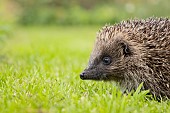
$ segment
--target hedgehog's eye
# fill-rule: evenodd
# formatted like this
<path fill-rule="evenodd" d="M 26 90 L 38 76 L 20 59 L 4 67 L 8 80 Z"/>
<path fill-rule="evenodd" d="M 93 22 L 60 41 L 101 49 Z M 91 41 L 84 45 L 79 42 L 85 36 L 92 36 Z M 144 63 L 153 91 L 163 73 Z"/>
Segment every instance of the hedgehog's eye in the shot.
<path fill-rule="evenodd" d="M 104 65 L 109 65 L 111 62 L 111 58 L 109 57 L 104 57 L 103 56 L 102 61 Z"/>

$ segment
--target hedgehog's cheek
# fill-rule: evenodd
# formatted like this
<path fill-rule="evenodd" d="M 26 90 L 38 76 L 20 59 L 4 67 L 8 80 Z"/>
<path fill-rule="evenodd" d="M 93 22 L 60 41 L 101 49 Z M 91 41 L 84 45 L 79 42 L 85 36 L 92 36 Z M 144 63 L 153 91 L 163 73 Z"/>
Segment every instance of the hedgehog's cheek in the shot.
<path fill-rule="evenodd" d="M 124 75 L 123 71 L 119 70 L 115 68 L 116 69 L 106 70 L 105 71 L 103 75 L 104 80 L 107 81 L 119 81 L 123 79 L 124 79 Z"/>
<path fill-rule="evenodd" d="M 114 73 L 110 75 L 107 75 L 104 80 L 107 81 L 114 81 L 118 82 L 122 80 L 123 80 L 123 78 L 120 74 Z"/>

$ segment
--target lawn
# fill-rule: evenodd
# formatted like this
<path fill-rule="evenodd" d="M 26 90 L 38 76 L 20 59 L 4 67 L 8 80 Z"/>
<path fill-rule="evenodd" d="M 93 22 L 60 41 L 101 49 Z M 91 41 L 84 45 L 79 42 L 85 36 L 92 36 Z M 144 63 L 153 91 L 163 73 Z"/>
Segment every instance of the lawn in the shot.
<path fill-rule="evenodd" d="M 57 113 L 61 112 L 66 113 L 139 113 L 170 113 L 170 101 L 166 101 L 158 102 L 154 100 L 150 100 L 145 98 L 146 91 L 140 93 L 136 92 L 133 96 L 129 95 L 122 95 L 118 88 L 113 83 L 109 83 L 92 81 L 82 81 L 79 77 L 80 72 L 86 67 L 90 53 L 92 49 L 95 39 L 96 31 L 101 27 L 93 26 L 88 26 L 82 27 L 77 27 L 17 27 L 13 29 L 10 38 L 6 39 L 5 42 L 0 42 L 0 90 L 0 112 L 5 113 Z"/>

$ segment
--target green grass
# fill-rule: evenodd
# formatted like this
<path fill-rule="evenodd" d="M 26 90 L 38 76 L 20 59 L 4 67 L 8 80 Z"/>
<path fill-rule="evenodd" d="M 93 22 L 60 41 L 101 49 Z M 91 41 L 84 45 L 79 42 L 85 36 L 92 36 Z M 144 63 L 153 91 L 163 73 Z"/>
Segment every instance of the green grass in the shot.
<path fill-rule="evenodd" d="M 114 83 L 110 83 L 90 81 L 82 81 L 79 77 L 79 73 L 86 67 L 90 53 L 92 49 L 94 43 L 96 32 L 100 27 L 88 27 L 33 27 L 23 28 L 19 27 L 13 30 L 13 35 L 8 39 L 6 41 L 0 49 L 0 112 L 5 113 L 9 113 L 13 112 L 18 113 L 56 113 L 60 112 L 69 113 L 139 113 L 170 113 L 170 101 L 158 102 L 154 100 L 149 100 L 145 99 L 146 95 L 145 91 L 140 93 L 136 92 L 134 96 L 128 95 L 122 95 L 120 91 L 114 85 Z"/>

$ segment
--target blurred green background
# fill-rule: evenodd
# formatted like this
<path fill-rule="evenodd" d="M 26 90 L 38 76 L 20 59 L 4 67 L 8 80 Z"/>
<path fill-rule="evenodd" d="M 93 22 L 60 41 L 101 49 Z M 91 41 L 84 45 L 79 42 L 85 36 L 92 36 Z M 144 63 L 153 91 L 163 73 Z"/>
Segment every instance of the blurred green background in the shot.
<path fill-rule="evenodd" d="M 164 16 L 168 17 L 170 9 L 169 5 L 170 1 L 168 0 L 0 0 L 0 23 L 5 22 L 18 24 L 23 25 L 78 25 L 102 25 L 106 23 L 113 23 L 118 22 L 123 19 L 132 18 L 136 17 L 139 18 L 144 18 L 152 16 L 164 17 Z"/>
<path fill-rule="evenodd" d="M 47 26 L 60 26 L 81 25 L 81 26 L 86 25 L 90 26 L 93 25 L 102 26 L 109 23 L 113 24 L 122 20 L 124 20 L 134 18 L 145 18 L 153 16 L 158 17 L 168 17 L 170 16 L 169 12 L 170 10 L 170 6 L 169 8 L 170 1 L 168 0 L 0 0 L 0 39 L 1 41 L 8 37 L 11 30 L 11 26 Z"/>

